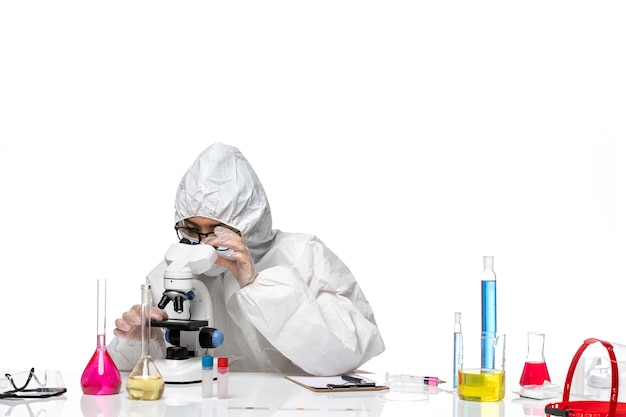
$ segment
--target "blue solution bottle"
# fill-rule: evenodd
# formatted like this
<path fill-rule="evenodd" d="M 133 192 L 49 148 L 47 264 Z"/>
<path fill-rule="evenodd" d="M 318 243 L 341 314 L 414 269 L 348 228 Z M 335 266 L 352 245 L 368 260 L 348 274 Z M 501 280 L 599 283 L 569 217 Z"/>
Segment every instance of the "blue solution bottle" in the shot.
<path fill-rule="evenodd" d="M 493 269 L 494 256 L 483 256 L 484 269 L 481 278 L 481 330 L 484 336 L 481 340 L 481 368 L 493 368 L 495 359 L 493 344 L 495 340 L 495 336 L 497 331 L 496 310 L 496 275 Z"/>

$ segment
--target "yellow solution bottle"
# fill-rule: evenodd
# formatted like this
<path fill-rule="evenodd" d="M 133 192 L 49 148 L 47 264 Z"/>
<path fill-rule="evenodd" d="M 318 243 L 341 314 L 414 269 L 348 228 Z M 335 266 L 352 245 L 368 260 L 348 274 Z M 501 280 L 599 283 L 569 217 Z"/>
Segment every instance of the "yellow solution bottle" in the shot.
<path fill-rule="evenodd" d="M 149 352 L 150 334 L 150 321 L 151 293 L 149 284 L 143 284 L 141 288 L 142 293 L 141 316 L 142 321 L 141 328 L 141 343 L 142 355 L 129 376 L 126 385 L 126 390 L 131 400 L 158 400 L 162 398 L 164 390 L 164 381 L 156 366 L 152 360 Z"/>

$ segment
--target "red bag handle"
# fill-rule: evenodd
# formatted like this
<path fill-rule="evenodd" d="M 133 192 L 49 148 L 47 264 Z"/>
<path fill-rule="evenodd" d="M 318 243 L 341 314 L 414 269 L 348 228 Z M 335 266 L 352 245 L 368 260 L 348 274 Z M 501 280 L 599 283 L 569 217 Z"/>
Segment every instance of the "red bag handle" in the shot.
<path fill-rule="evenodd" d="M 578 361 L 587 347 L 593 343 L 599 342 L 605 347 L 609 355 L 611 362 L 611 378 L 612 382 L 611 389 L 609 411 L 608 416 L 614 416 L 617 407 L 617 403 L 619 386 L 619 373 L 616 358 L 612 344 L 608 342 L 594 338 L 590 338 L 585 340 L 574 356 L 569 368 L 563 393 L 563 402 L 566 408 L 569 401 L 569 398 L 571 387 L 573 377 Z"/>

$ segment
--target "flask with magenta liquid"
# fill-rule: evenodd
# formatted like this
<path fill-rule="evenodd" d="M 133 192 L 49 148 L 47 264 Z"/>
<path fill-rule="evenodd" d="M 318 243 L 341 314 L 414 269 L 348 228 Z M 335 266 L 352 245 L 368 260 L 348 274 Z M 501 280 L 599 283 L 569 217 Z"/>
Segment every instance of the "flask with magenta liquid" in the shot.
<path fill-rule="evenodd" d="M 96 349 L 90 360 L 84 370 L 81 377 L 81 387 L 84 394 L 97 395 L 105 395 L 118 394 L 120 391 L 122 380 L 120 373 L 117 367 L 108 352 L 106 346 L 106 279 L 97 279 L 97 344 Z"/>
<path fill-rule="evenodd" d="M 126 385 L 126 390 L 131 400 L 160 400 L 164 391 L 164 381 L 157 367 L 151 358 L 149 350 L 150 336 L 150 310 L 152 303 L 150 285 L 144 283 L 141 287 L 142 298 L 141 311 L 141 343 L 142 355 L 137 363 L 129 375 Z"/>
<path fill-rule="evenodd" d="M 528 347 L 527 356 L 519 382 L 520 386 L 535 385 L 543 385 L 545 381 L 551 381 L 545 360 L 544 353 L 545 334 L 538 332 L 528 332 L 527 335 Z"/>

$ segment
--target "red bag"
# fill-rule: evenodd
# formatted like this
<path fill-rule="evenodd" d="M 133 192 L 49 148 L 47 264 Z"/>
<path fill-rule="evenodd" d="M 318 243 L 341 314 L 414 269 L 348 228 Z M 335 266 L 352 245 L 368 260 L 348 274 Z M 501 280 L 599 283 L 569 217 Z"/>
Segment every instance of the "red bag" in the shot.
<path fill-rule="evenodd" d="M 626 417 L 626 403 L 618 402 L 619 382 L 619 377 L 618 362 L 615 354 L 613 345 L 608 342 L 593 338 L 585 340 L 574 356 L 570 365 L 564 388 L 562 401 L 553 403 L 547 404 L 545 408 L 546 416 L 577 417 Z M 573 401 L 569 401 L 570 392 L 573 378 L 578 362 L 586 348 L 591 344 L 596 342 L 600 343 L 607 349 L 611 365 L 611 378 L 610 401 L 587 400 Z"/>

